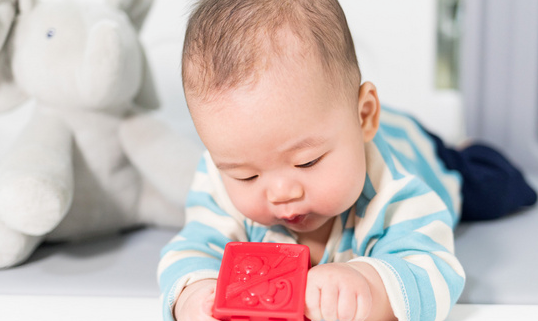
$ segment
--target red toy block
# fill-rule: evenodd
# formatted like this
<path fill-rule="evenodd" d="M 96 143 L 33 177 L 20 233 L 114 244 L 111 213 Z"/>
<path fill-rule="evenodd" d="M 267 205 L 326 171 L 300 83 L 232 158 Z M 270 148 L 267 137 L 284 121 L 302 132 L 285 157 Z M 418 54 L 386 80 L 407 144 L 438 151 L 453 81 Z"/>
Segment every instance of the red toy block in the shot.
<path fill-rule="evenodd" d="M 217 283 L 213 312 L 214 318 L 226 321 L 298 321 L 309 320 L 304 317 L 304 299 L 306 287 L 307 273 L 310 266 L 310 252 L 307 246 L 294 244 L 243 242 L 231 242 L 226 245 Z"/>

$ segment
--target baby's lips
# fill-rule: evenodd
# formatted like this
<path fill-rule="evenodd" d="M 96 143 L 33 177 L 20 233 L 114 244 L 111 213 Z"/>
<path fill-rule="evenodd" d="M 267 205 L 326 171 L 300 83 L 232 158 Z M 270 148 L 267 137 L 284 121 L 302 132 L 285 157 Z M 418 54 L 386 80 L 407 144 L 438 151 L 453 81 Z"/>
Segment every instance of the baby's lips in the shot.
<path fill-rule="evenodd" d="M 304 220 L 305 216 L 305 215 L 293 215 L 289 218 L 284 220 L 288 223 L 291 224 L 298 224 L 302 222 Z"/>

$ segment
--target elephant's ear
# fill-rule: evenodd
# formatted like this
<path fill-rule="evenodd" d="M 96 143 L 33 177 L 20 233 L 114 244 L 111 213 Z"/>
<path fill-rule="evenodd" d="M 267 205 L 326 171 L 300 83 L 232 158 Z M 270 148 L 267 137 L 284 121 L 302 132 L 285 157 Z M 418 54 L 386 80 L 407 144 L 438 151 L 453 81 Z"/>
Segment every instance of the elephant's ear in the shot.
<path fill-rule="evenodd" d="M 153 0 L 105 0 L 108 4 L 123 11 L 127 13 L 132 23 L 139 32 L 146 17 L 150 10 Z"/>
<path fill-rule="evenodd" d="M 19 11 L 22 15 L 23 14 L 27 13 L 33 9 L 37 3 L 37 0 L 18 0 L 18 5 Z"/>
<path fill-rule="evenodd" d="M 10 46 L 13 32 L 12 31 L 15 22 L 17 10 L 15 0 L 0 0 L 0 113 L 11 109 L 17 106 L 27 98 L 14 82 L 11 66 L 12 47 Z"/>
<path fill-rule="evenodd" d="M 3 49 L 8 35 L 14 22 L 15 18 L 15 6 L 14 1 L 8 0 L 10 1 L 4 1 L 0 0 L 0 51 Z"/>
<path fill-rule="evenodd" d="M 135 103 L 144 109 L 151 110 L 159 108 L 160 103 L 148 61 L 144 51 L 142 50 L 143 73 L 141 86 L 137 96 L 135 98 Z M 108 4 L 125 12 L 129 17 L 133 26 L 138 32 L 142 27 L 143 23 L 150 10 L 153 0 L 105 0 Z"/>
<path fill-rule="evenodd" d="M 135 99 L 135 103 L 139 106 L 144 108 L 142 109 L 151 110 L 157 109 L 160 107 L 160 103 L 154 81 L 148 61 L 144 51 L 142 51 L 142 56 L 143 70 L 142 81 L 140 89 Z"/>

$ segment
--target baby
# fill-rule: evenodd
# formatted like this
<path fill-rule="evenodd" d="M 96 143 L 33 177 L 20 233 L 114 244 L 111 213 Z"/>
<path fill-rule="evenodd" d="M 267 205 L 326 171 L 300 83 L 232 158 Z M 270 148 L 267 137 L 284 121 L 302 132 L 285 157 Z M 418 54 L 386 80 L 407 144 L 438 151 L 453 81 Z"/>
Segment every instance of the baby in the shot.
<path fill-rule="evenodd" d="M 362 83 L 353 43 L 343 11 L 336 0 L 201 0 L 189 20 L 183 54 L 183 80 L 188 106 L 199 135 L 208 150 L 200 163 L 188 200 L 186 226 L 163 250 L 159 271 L 166 320 L 213 320 L 211 313 L 217 276 L 225 243 L 234 241 L 301 243 L 310 247 L 312 267 L 309 271 L 305 299 L 305 315 L 313 321 L 384 320 L 440 320 L 445 318 L 461 294 L 465 281 L 464 271 L 454 254 L 453 229 L 462 213 L 462 188 L 481 167 L 469 160 L 479 154 L 492 163 L 493 175 L 484 175 L 487 184 L 516 186 L 526 197 L 505 205 L 493 204 L 493 209 L 504 206 L 503 214 L 533 202 L 536 197 L 518 172 L 499 154 L 485 146 L 472 146 L 462 152 L 446 148 L 437 137 L 427 132 L 413 119 L 395 111 L 381 108 L 375 86 L 368 82 Z M 497 173 L 505 169 L 509 174 L 499 181 Z"/>

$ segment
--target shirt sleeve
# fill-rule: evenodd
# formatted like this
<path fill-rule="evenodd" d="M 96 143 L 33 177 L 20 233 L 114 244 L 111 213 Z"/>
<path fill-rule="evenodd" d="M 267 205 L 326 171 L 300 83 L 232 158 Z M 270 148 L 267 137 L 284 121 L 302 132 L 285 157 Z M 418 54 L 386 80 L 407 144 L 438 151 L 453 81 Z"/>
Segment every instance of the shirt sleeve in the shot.
<path fill-rule="evenodd" d="M 207 151 L 199 163 L 186 203 L 186 220 L 184 228 L 162 249 L 158 270 L 158 276 L 162 297 L 164 321 L 173 320 L 173 305 L 184 287 L 199 280 L 211 278 L 217 278 L 225 245 L 231 241 L 246 241 L 247 237 L 241 215 L 237 212 L 226 195 L 217 170 L 213 164 Z"/>
<path fill-rule="evenodd" d="M 454 237 L 453 233 L 454 215 L 447 207 L 446 203 L 419 177 L 406 173 L 394 158 L 384 156 L 373 144 L 368 149 L 370 167 L 365 188 L 371 195 L 369 203 L 361 213 L 357 213 L 359 218 L 355 231 L 355 237 L 358 255 L 364 255 L 352 260 L 368 263 L 376 269 L 383 281 L 392 307 L 398 320 L 444 320 L 461 294 L 465 281 L 465 275 L 462 267 L 454 253 Z"/>

